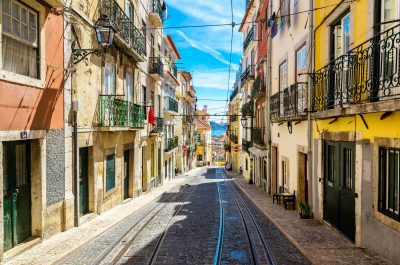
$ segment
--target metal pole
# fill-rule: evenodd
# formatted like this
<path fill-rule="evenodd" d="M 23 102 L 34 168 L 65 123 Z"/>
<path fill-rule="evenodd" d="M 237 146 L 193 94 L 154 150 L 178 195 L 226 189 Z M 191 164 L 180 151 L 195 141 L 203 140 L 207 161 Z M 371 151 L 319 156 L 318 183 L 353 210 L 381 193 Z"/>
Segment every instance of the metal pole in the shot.
<path fill-rule="evenodd" d="M 270 30 L 268 36 L 267 59 L 267 78 L 266 93 L 267 97 L 266 112 L 266 120 L 268 144 L 267 146 L 268 150 L 267 151 L 268 155 L 267 160 L 267 188 L 266 192 L 271 193 L 271 173 L 272 168 L 271 163 L 271 130 L 270 107 L 270 103 L 272 84 L 272 62 L 271 58 L 272 50 L 272 37 L 271 33 L 272 29 L 271 25 Z M 269 14 L 271 17 L 272 11 L 272 2 L 274 2 L 270 0 L 269 3 Z"/>
<path fill-rule="evenodd" d="M 78 228 L 79 222 L 79 216 L 78 207 L 79 203 L 78 198 L 78 169 L 77 165 L 78 161 L 78 146 L 77 148 L 78 142 L 77 121 L 77 112 L 73 110 L 73 164 L 74 186 L 74 226 Z"/>
<path fill-rule="evenodd" d="M 314 181 L 313 176 L 313 154 L 312 150 L 313 142 L 313 126 L 311 116 L 312 104 L 312 100 L 313 92 L 312 94 L 313 84 L 313 80 L 311 75 L 308 75 L 308 113 L 307 117 L 308 125 L 307 137 L 308 135 L 307 162 L 307 168 L 308 174 L 307 178 L 310 180 L 312 187 L 314 187 L 313 182 Z M 314 29 L 313 13 L 314 12 L 310 11 L 308 15 L 309 27 L 308 37 L 309 53 L 309 73 L 312 73 L 314 69 L 313 70 L 314 49 L 313 45 L 314 41 L 314 36 L 313 27 Z M 313 0 L 309 0 L 309 10 L 313 9 Z M 314 195 L 313 189 L 308 189 L 312 193 L 310 194 Z M 315 196 L 310 196 L 312 201 Z M 313 204 L 312 202 L 311 206 L 312 208 Z"/>

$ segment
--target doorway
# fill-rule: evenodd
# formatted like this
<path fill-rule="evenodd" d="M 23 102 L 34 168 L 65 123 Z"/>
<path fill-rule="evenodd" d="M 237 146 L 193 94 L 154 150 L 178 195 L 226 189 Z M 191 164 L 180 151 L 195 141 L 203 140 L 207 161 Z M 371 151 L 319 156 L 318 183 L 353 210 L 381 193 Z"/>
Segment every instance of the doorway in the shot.
<path fill-rule="evenodd" d="M 4 218 L 3 216 L 4 228 L 4 250 L 8 250 L 28 238 L 32 235 L 32 228 L 31 207 L 32 203 L 31 198 L 31 176 L 30 141 L 21 141 L 19 142 L 12 142 L 4 143 L 4 159 L 3 163 L 4 167 L 3 187 L 4 191 L 3 198 Z"/>
<path fill-rule="evenodd" d="M 79 213 L 81 217 L 89 212 L 89 169 L 88 171 L 89 165 L 89 150 L 88 146 L 83 148 L 79 148 Z"/>
<path fill-rule="evenodd" d="M 277 160 L 278 155 L 278 151 L 277 147 L 273 146 L 271 152 L 272 150 L 271 168 L 272 174 L 271 185 L 271 192 L 272 194 L 276 194 L 278 191 L 278 158 Z"/>
<path fill-rule="evenodd" d="M 299 152 L 298 155 L 298 202 L 303 202 L 307 204 L 309 203 L 308 200 L 308 180 L 307 167 L 307 163 L 308 159 L 307 154 Z"/>
<path fill-rule="evenodd" d="M 355 237 L 355 152 L 355 144 L 352 142 L 329 142 L 325 142 L 324 159 L 324 219 L 354 241 Z"/>

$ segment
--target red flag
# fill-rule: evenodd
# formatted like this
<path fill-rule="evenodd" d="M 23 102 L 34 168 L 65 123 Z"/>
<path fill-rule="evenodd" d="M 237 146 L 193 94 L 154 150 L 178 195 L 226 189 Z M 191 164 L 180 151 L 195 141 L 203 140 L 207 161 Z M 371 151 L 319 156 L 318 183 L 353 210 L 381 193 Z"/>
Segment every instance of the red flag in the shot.
<path fill-rule="evenodd" d="M 155 118 L 154 113 L 152 109 L 152 107 L 149 108 L 148 119 L 148 123 L 152 125 L 155 123 Z"/>

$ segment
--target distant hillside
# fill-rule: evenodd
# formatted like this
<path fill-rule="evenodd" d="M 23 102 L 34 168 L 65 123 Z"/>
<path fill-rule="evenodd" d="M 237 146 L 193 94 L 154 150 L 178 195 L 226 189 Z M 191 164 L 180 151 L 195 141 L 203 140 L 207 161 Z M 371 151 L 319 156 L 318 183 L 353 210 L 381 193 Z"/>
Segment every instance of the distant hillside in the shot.
<path fill-rule="evenodd" d="M 210 123 L 213 131 L 214 130 L 226 130 L 227 126 L 227 124 L 225 123 L 219 123 L 212 121 Z"/>

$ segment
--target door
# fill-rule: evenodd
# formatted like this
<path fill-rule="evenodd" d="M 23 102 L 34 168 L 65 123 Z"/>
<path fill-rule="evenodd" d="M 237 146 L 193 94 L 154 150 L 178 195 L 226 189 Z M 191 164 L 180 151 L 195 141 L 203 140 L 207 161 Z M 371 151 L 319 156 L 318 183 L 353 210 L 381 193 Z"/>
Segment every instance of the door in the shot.
<path fill-rule="evenodd" d="M 79 207 L 80 216 L 82 216 L 89 212 L 89 176 L 88 171 L 89 161 L 88 157 L 89 155 L 89 151 L 88 147 L 84 147 L 86 148 L 80 148 L 79 151 L 79 204 L 80 202 Z"/>
<path fill-rule="evenodd" d="M 158 179 L 158 185 L 161 185 L 162 179 L 162 167 L 161 152 L 161 147 L 158 147 L 158 177 L 157 175 Z"/>
<path fill-rule="evenodd" d="M 4 176 L 3 180 L 4 190 L 3 198 L 4 208 L 4 250 L 7 250 L 28 238 L 32 235 L 31 228 L 31 177 L 30 154 L 30 142 L 12 142 L 4 144 Z"/>
<path fill-rule="evenodd" d="M 297 196 L 299 202 L 303 202 L 307 204 L 308 204 L 308 194 L 307 165 L 307 154 L 302 153 L 298 151 L 298 192 Z"/>
<path fill-rule="evenodd" d="M 352 240 L 354 241 L 355 237 L 355 189 L 354 185 L 355 169 L 355 144 L 350 142 L 325 142 L 324 169 L 324 219 L 337 228 Z"/>
<path fill-rule="evenodd" d="M 144 151 L 144 147 L 142 147 L 142 157 L 141 170 L 142 176 L 141 178 L 142 192 L 146 192 L 147 190 L 147 181 L 145 177 L 145 159 L 144 155 L 145 155 Z"/>
<path fill-rule="evenodd" d="M 124 153 L 124 182 L 123 180 L 124 186 L 124 199 L 127 199 L 129 196 L 129 175 L 130 169 L 129 171 L 130 166 L 130 162 L 129 164 L 130 158 L 130 150 L 125 150 Z"/>
<path fill-rule="evenodd" d="M 272 194 L 276 194 L 278 191 L 278 168 L 277 151 L 278 153 L 277 147 L 272 147 L 272 157 L 271 161 L 272 173 L 271 188 L 271 192 Z"/>

